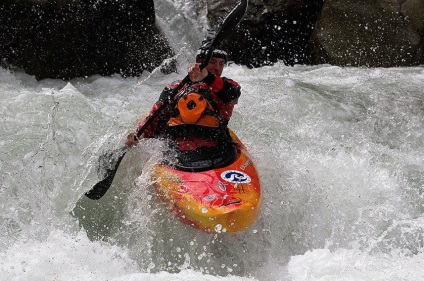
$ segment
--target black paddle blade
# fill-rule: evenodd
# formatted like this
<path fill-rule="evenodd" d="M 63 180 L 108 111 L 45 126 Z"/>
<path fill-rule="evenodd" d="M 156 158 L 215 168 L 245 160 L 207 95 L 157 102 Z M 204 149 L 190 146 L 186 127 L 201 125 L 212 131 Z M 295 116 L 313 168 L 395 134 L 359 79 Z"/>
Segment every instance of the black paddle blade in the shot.
<path fill-rule="evenodd" d="M 248 4 L 248 0 L 241 0 L 233 9 L 224 19 L 219 26 L 217 32 L 209 31 L 207 37 L 202 43 L 200 49 L 205 50 L 206 54 L 205 59 L 200 67 L 201 69 L 205 68 L 208 64 L 213 55 L 213 51 L 220 43 L 229 30 L 230 30 L 238 25 L 245 14 L 247 10 Z"/>
<path fill-rule="evenodd" d="M 213 48 L 217 47 L 220 42 L 224 36 L 226 36 L 227 32 L 238 25 L 244 16 L 247 10 L 248 4 L 248 0 L 241 0 L 237 5 L 224 19 L 220 25 L 214 37 L 212 36 L 209 46 L 204 46 L 206 47 Z"/>
<path fill-rule="evenodd" d="M 103 179 L 92 187 L 92 188 L 84 194 L 88 197 L 93 200 L 97 200 L 104 196 L 110 187 L 112 183 L 120 164 L 126 153 L 126 147 L 119 149 L 107 154 L 102 156 L 101 158 L 103 161 L 107 160 L 110 162 L 105 164 L 108 165 L 105 167 L 103 162 L 100 168 L 105 168 L 105 171 L 101 174 L 103 174 Z"/>

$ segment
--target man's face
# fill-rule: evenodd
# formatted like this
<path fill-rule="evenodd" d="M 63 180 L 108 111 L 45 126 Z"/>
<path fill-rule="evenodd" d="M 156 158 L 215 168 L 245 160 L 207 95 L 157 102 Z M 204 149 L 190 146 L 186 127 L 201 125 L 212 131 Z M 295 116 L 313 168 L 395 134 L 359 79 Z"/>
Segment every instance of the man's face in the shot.
<path fill-rule="evenodd" d="M 216 75 L 221 76 L 222 73 L 225 65 L 225 59 L 216 57 L 212 57 L 209 63 L 206 67 L 207 70 L 212 73 Z"/>

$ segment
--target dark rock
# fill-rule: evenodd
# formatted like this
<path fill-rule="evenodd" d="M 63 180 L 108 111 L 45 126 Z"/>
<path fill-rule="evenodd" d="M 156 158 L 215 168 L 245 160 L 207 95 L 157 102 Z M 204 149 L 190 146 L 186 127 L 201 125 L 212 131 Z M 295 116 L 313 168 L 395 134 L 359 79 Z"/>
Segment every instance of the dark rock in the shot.
<path fill-rule="evenodd" d="M 227 50 L 233 62 L 251 67 L 270 65 L 280 60 L 289 65 L 298 64 L 324 64 L 379 67 L 424 65 L 424 0 L 250 0 L 247 13 L 239 26 L 233 31 L 226 35 L 221 47 Z M 151 71 L 174 54 L 171 48 L 156 26 L 153 0 L 3 0 L 0 4 L 0 54 L 2 65 L 21 68 L 40 79 L 49 77 L 65 79 L 96 74 L 108 75 L 118 73 L 125 75 L 139 75 L 145 70 Z M 237 0 L 226 1 L 218 0 L 199 1 L 191 0 L 198 17 L 204 15 L 206 10 L 210 27 L 215 28 L 225 15 L 237 4 Z M 167 61 L 162 64 L 164 73 L 175 70 L 175 62 Z"/>
<path fill-rule="evenodd" d="M 222 47 L 229 52 L 230 60 L 251 67 L 258 67 L 266 65 L 271 65 L 281 59 L 286 64 L 291 65 L 304 62 L 309 41 L 317 18 L 320 12 L 324 0 L 306 1 L 301 0 L 281 1 L 277 1 L 250 1 L 248 11 L 243 20 L 235 31 L 227 35 Z M 229 11 L 229 6 L 215 6 L 218 11 L 210 12 L 209 19 L 213 26 L 217 26 L 220 20 L 218 15 L 224 15 Z"/>
<path fill-rule="evenodd" d="M 326 0 L 310 44 L 310 53 L 308 63 L 315 64 L 329 63 L 335 65 L 341 65 L 379 67 L 408 66 L 418 65 L 423 63 L 424 2 L 416 1 L 398 1 L 394 0 L 378 1 L 352 0 Z"/>
<path fill-rule="evenodd" d="M 168 43 L 155 26 L 155 14 L 153 0 L 97 0 L 75 1 L 58 0 L 54 1 L 36 1 L 2 0 L 0 7 L 0 55 L 4 64 L 24 69 L 28 74 L 35 75 L 38 79 L 47 78 L 60 78 L 67 79 L 79 76 L 87 76 L 95 74 L 107 75 L 118 73 L 125 75 L 139 75 L 145 70 L 151 71 L 165 59 L 172 56 L 172 51 Z"/>
<path fill-rule="evenodd" d="M 227 36 L 227 41 L 221 46 L 229 51 L 231 60 L 252 67 L 258 67 L 272 64 L 279 59 L 289 65 L 298 64 L 324 64 L 378 67 L 403 66 L 410 66 L 424 64 L 424 1 L 420 0 L 311 0 L 250 0 L 248 11 L 238 29 Z M 216 27 L 219 21 L 238 1 L 229 1 L 209 0 L 207 8 L 209 21 L 212 27 Z"/>

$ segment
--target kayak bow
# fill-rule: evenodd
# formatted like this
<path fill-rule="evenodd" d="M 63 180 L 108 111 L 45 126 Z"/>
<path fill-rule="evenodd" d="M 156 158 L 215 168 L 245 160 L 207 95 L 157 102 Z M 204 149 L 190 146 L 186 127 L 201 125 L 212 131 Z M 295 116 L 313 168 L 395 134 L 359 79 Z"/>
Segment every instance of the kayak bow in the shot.
<path fill-rule="evenodd" d="M 246 148 L 232 131 L 231 135 L 238 148 L 236 160 L 228 166 L 199 172 L 181 171 L 163 164 L 156 164 L 153 171 L 154 186 L 164 202 L 170 207 L 178 218 L 184 223 L 195 228 L 211 233 L 232 233 L 244 231 L 255 222 L 260 211 L 262 196 L 260 181 L 257 171 Z"/>

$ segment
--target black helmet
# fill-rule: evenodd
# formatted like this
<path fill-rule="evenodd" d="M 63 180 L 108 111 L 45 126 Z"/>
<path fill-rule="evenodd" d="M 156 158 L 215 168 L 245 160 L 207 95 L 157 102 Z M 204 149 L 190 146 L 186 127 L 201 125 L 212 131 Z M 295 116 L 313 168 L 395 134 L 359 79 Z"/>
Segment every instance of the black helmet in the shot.
<path fill-rule="evenodd" d="M 214 49 L 212 57 L 224 58 L 223 59 L 225 60 L 225 64 L 228 60 L 228 56 L 227 52 L 224 51 L 219 49 Z M 201 48 L 197 51 L 196 56 L 196 60 L 200 60 L 199 59 L 203 60 L 206 56 L 207 50 Z"/>

